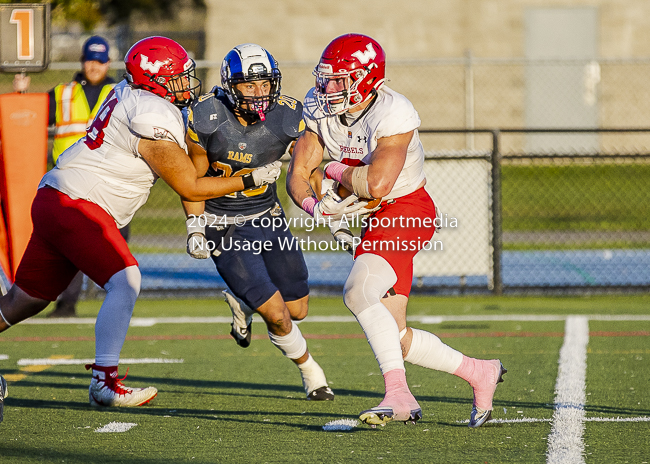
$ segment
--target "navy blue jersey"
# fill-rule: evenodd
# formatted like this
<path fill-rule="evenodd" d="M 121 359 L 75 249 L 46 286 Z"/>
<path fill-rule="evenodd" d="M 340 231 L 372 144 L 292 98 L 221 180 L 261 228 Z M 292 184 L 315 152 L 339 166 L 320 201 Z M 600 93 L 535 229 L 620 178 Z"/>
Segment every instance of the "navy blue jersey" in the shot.
<path fill-rule="evenodd" d="M 210 94 L 203 95 L 194 102 L 190 108 L 188 124 L 188 132 L 192 140 L 206 150 L 209 164 L 206 176 L 215 177 L 241 176 L 249 173 L 255 168 L 277 161 L 285 152 L 290 143 L 298 137 L 305 127 L 302 117 L 302 103 L 285 95 L 280 97 L 276 106 L 266 114 L 266 119 L 247 126 L 242 125 L 234 114 L 226 96 L 221 88 L 215 87 Z M 275 183 L 269 186 L 255 187 L 221 197 L 205 201 L 205 211 L 212 214 L 232 216 L 238 214 L 249 215 L 261 212 L 274 206 L 277 199 Z"/>

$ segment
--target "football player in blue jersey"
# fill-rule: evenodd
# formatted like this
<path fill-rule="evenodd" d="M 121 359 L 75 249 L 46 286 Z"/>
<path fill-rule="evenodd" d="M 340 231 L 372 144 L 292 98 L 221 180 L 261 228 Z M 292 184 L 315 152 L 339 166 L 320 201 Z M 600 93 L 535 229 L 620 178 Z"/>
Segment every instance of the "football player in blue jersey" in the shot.
<path fill-rule="evenodd" d="M 278 200 L 275 184 L 258 187 L 245 183 L 245 190 L 203 202 L 183 202 L 187 218 L 187 251 L 193 258 L 213 260 L 219 273 L 229 288 L 224 294 L 233 314 L 231 335 L 241 347 L 248 347 L 251 341 L 251 323 L 254 312 L 258 312 L 266 324 L 271 342 L 299 368 L 308 400 L 333 400 L 334 395 L 321 368 L 308 351 L 306 341 L 294 321 L 304 319 L 308 312 L 308 272 L 300 247 L 282 247 L 281 243 L 291 243 L 293 238 L 287 227 L 272 227 L 272 224 L 284 224 L 284 212 Z M 256 44 L 242 44 L 232 49 L 225 57 L 221 69 L 221 87 L 214 87 L 211 92 L 200 97 L 190 109 L 188 116 L 188 152 L 200 176 L 221 177 L 244 176 L 257 167 L 276 162 L 279 170 L 281 157 L 304 129 L 301 102 L 281 94 L 281 74 L 276 61 L 268 51 Z"/>

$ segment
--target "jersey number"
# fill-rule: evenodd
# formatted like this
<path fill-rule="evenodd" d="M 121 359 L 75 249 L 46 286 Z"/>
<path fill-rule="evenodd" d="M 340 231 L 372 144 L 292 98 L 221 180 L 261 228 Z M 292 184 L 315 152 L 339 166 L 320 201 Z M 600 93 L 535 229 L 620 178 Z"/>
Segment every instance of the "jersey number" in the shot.
<path fill-rule="evenodd" d="M 90 126 L 88 127 L 85 140 L 86 145 L 91 149 L 94 150 L 98 148 L 103 144 L 104 138 L 104 131 L 109 121 L 113 111 L 118 102 L 114 89 L 110 91 L 98 112 L 97 115 Z"/>
<path fill-rule="evenodd" d="M 245 175 L 253 171 L 253 168 L 243 168 L 233 173 L 232 166 L 222 162 L 217 161 L 212 163 L 212 168 L 216 171 L 218 176 L 223 177 L 236 177 Z M 259 195 L 267 191 L 268 185 L 264 185 L 259 187 L 241 191 L 242 194 L 247 197 L 251 197 Z M 228 198 L 237 198 L 237 193 L 233 193 L 224 196 Z"/>

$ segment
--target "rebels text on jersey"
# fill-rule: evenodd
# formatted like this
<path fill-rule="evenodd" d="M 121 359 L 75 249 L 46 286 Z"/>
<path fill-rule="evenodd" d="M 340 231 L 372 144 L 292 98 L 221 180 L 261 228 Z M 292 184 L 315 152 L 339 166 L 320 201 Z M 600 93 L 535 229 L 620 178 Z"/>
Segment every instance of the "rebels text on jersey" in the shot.
<path fill-rule="evenodd" d="M 217 177 L 243 176 L 256 168 L 277 161 L 285 152 L 290 143 L 297 138 L 304 129 L 304 123 L 302 119 L 302 103 L 284 95 L 280 97 L 276 106 L 266 114 L 266 119 L 244 127 L 234 114 L 222 89 L 215 87 L 211 93 L 203 95 L 191 106 L 188 119 L 188 134 L 193 141 L 206 150 L 209 164 L 206 176 Z M 252 188 L 210 200 L 205 201 L 205 211 L 219 216 L 248 215 L 259 213 L 273 207 L 277 199 L 275 184 Z"/>
<path fill-rule="evenodd" d="M 393 199 L 407 195 L 415 191 L 425 178 L 423 169 L 424 153 L 417 129 L 421 123 L 416 110 L 407 98 L 384 85 L 379 90 L 371 107 L 360 117 L 348 126 L 340 121 L 346 116 L 328 116 L 318 108 L 313 93 L 313 87 L 307 94 L 304 101 L 304 118 L 308 129 L 319 135 L 332 159 L 353 166 L 369 164 L 371 156 L 377 146 L 377 139 L 415 131 L 409 144 L 405 163 L 390 193 L 383 199 Z"/>
<path fill-rule="evenodd" d="M 56 166 L 42 178 L 39 188 L 49 186 L 75 199 L 84 199 L 100 206 L 113 217 L 118 227 L 126 226 L 137 211 L 146 201 L 157 177 L 138 152 L 138 144 L 141 138 L 171 141 L 186 149 L 183 120 L 180 110 L 164 99 L 148 91 L 131 88 L 126 81 L 121 81 L 108 95 L 88 129 L 86 135 L 65 151 L 57 160 Z"/>

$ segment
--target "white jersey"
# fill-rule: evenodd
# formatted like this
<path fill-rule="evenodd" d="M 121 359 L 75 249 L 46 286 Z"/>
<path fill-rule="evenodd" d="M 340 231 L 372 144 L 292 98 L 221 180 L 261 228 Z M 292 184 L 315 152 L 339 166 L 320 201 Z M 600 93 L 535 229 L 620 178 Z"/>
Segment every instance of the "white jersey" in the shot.
<path fill-rule="evenodd" d="M 58 159 L 55 167 L 44 176 L 38 188 L 49 186 L 62 192 L 74 199 L 83 199 L 97 204 L 109 213 L 120 228 L 128 224 L 136 212 L 147 200 L 150 190 L 157 178 L 155 174 L 138 152 L 138 143 L 141 138 L 173 141 L 186 150 L 184 125 L 182 115 L 178 108 L 164 99 L 148 91 L 132 88 L 122 80 L 106 98 L 95 119 L 87 130 L 87 134 L 64 152 Z"/>
<path fill-rule="evenodd" d="M 307 127 L 321 137 L 331 158 L 355 166 L 369 164 L 371 156 L 377 146 L 377 139 L 415 131 L 408 147 L 405 163 L 391 191 L 384 199 L 393 199 L 407 195 L 415 191 L 425 178 L 423 169 L 424 153 L 417 129 L 421 123 L 416 110 L 407 98 L 384 85 L 379 90 L 375 101 L 369 111 L 349 126 L 342 123 L 339 116 L 328 116 L 319 109 L 314 98 L 312 87 L 305 98 L 303 114 Z"/>

